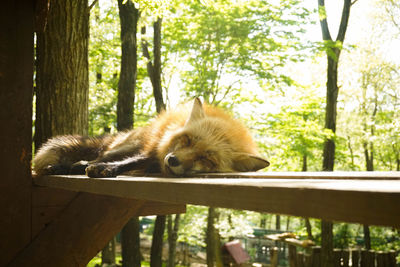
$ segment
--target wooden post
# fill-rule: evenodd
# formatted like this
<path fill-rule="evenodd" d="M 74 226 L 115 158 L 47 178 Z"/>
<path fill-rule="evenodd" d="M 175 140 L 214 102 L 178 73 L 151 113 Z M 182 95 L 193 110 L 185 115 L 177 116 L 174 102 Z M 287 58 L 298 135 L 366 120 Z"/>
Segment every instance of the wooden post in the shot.
<path fill-rule="evenodd" d="M 316 246 L 312 248 L 312 267 L 320 267 L 321 265 L 321 248 L 320 246 Z"/>
<path fill-rule="evenodd" d="M 279 251 L 278 247 L 273 247 L 272 249 L 271 247 L 270 253 L 270 257 L 271 267 L 277 267 L 278 265 L 278 251 Z"/>
<path fill-rule="evenodd" d="M 360 257 L 360 251 L 357 249 L 352 249 L 351 252 L 351 257 L 352 267 L 359 267 Z"/>
<path fill-rule="evenodd" d="M 307 254 L 304 255 L 304 266 L 307 267 L 312 267 L 312 255 L 307 253 Z"/>
<path fill-rule="evenodd" d="M 0 186 L 0 210 L 1 214 L 0 225 L 0 266 L 6 266 L 20 250 L 24 248 L 31 240 L 31 191 L 32 185 L 30 165 L 32 146 L 32 104 L 33 82 L 33 49 L 34 15 L 35 5 L 40 1 L 26 0 L 15 1 L 11 0 L 4 0 L 1 5 L 0 12 L 0 103 L 0 119 L 1 123 L 0 140 L 1 179 Z"/>
<path fill-rule="evenodd" d="M 370 250 L 362 249 L 361 252 L 361 257 L 360 266 L 363 267 L 374 267 L 375 265 L 375 260 L 376 254 L 374 250 Z"/>
<path fill-rule="evenodd" d="M 388 265 L 387 266 L 385 260 L 386 255 L 387 254 L 382 251 L 377 251 L 376 254 L 376 264 L 377 262 L 376 266 L 379 267 L 387 267 Z"/>
<path fill-rule="evenodd" d="M 297 267 L 305 267 L 304 253 L 302 252 L 297 252 L 297 256 L 296 259 L 297 257 L 296 261 Z"/>
<path fill-rule="evenodd" d="M 376 266 L 376 251 L 372 250 L 370 250 L 368 251 L 369 265 L 368 263 L 369 267 L 373 267 Z"/>
<path fill-rule="evenodd" d="M 360 267 L 368 267 L 368 250 L 364 249 L 361 249 L 360 262 Z"/>
<path fill-rule="evenodd" d="M 396 251 L 394 250 L 390 250 L 388 253 L 388 258 L 389 266 L 396 266 Z"/>
<path fill-rule="evenodd" d="M 288 244 L 289 254 L 289 266 L 292 267 L 297 267 L 297 261 L 296 263 L 297 257 L 296 259 L 297 255 L 296 250 L 296 246 L 292 245 L 293 244 Z"/>
<path fill-rule="evenodd" d="M 333 251 L 334 262 L 334 266 L 336 267 L 340 267 L 341 266 L 342 254 L 342 250 L 337 248 L 336 247 Z"/>
<path fill-rule="evenodd" d="M 349 267 L 350 249 L 349 251 L 349 249 L 346 249 L 342 250 L 342 266 L 345 267 Z"/>

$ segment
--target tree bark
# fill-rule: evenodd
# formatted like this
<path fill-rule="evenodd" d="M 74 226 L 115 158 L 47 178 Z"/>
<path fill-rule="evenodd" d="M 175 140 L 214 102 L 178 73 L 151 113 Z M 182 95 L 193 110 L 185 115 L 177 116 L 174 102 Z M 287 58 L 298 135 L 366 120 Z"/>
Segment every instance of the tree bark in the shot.
<path fill-rule="evenodd" d="M 137 40 L 136 36 L 137 32 L 137 25 L 139 17 L 139 10 L 135 8 L 134 2 L 130 1 L 118 0 L 119 12 L 121 27 L 121 69 L 118 87 L 117 118 L 117 127 L 119 131 L 133 128 L 134 119 L 133 112 L 135 96 L 135 92 L 137 72 Z"/>
<path fill-rule="evenodd" d="M 280 215 L 276 215 L 276 222 L 275 229 L 277 230 L 281 230 L 281 220 Z"/>
<path fill-rule="evenodd" d="M 176 244 L 178 236 L 179 225 L 180 221 L 180 214 L 176 214 L 175 216 L 174 223 L 172 219 L 172 215 L 168 215 L 168 245 L 169 243 L 168 258 L 167 267 L 174 267 L 175 265 L 176 248 Z"/>
<path fill-rule="evenodd" d="M 141 267 L 140 241 L 140 235 L 139 237 L 140 228 L 139 217 L 132 217 L 128 222 L 123 228 L 121 232 L 121 237 L 122 259 L 122 267 Z"/>
<path fill-rule="evenodd" d="M 164 233 L 165 229 L 166 217 L 165 215 L 160 216 L 160 215 L 156 217 L 156 218 L 153 235 L 151 250 L 150 266 L 153 267 L 160 267 L 162 266 L 162 262 L 163 240 Z"/>
<path fill-rule="evenodd" d="M 156 22 L 154 22 L 153 27 L 154 31 L 153 42 L 154 42 L 153 47 L 153 62 L 152 62 L 150 54 L 148 50 L 148 44 L 146 40 L 142 40 L 142 45 L 143 55 L 148 59 L 147 68 L 148 74 L 152 84 L 153 90 L 153 94 L 155 99 L 156 105 L 156 110 L 159 114 L 161 111 L 167 109 L 163 99 L 161 80 L 161 36 L 162 18 L 158 18 Z M 143 26 L 142 31 L 143 35 L 146 31 L 146 28 Z"/>
<path fill-rule="evenodd" d="M 222 262 L 221 247 L 219 234 L 218 230 L 215 225 L 219 218 L 219 214 L 216 208 L 210 207 L 208 211 L 208 216 L 206 236 L 206 243 L 207 265 L 209 267 L 214 267 L 214 266 L 218 267 L 222 266 Z"/>
<path fill-rule="evenodd" d="M 37 32 L 36 91 L 36 111 L 35 134 L 35 148 L 38 149 L 42 143 L 52 136 L 66 134 L 75 134 L 88 135 L 88 94 L 89 90 L 88 73 L 88 51 L 89 23 L 88 0 L 75 1 L 69 0 L 51 1 L 45 32 Z"/>
<path fill-rule="evenodd" d="M 154 29 L 154 44 L 153 53 L 154 57 L 153 82 L 153 93 L 155 98 L 156 104 L 157 113 L 159 113 L 163 110 L 165 110 L 165 106 L 162 93 L 161 78 L 161 33 L 162 19 L 158 18 L 153 27 Z"/>
<path fill-rule="evenodd" d="M 115 264 L 115 237 L 113 237 L 102 250 L 101 257 L 102 261 L 102 265 L 105 264 Z"/>
<path fill-rule="evenodd" d="M 363 225 L 364 240 L 365 246 L 366 249 L 369 250 L 371 249 L 371 242 L 369 226 L 367 225 Z"/>
<path fill-rule="evenodd" d="M 312 228 L 309 218 L 304 218 L 305 222 L 305 224 L 307 232 L 307 238 L 310 240 L 314 240 L 314 238 L 312 234 Z"/>
<path fill-rule="evenodd" d="M 321 221 L 321 260 L 322 266 L 327 267 L 334 267 L 333 246 L 333 223 L 328 221 Z"/>
<path fill-rule="evenodd" d="M 134 3 L 130 0 L 126 1 L 122 0 L 118 0 L 119 13 L 121 28 L 121 68 L 118 86 L 117 115 L 117 130 L 121 131 L 133 128 L 134 120 L 134 108 L 135 92 L 137 72 L 137 25 L 140 14 L 138 9 L 136 9 Z M 134 217 L 125 225 L 121 233 L 122 245 L 122 256 L 123 266 L 141 266 L 140 244 L 139 227 L 139 217 Z"/>
<path fill-rule="evenodd" d="M 341 20 L 337 36 L 335 42 L 333 40 L 330 33 L 327 21 L 327 14 L 324 0 L 318 0 L 318 4 L 320 17 L 320 23 L 322 34 L 322 38 L 327 46 L 326 50 L 327 56 L 327 88 L 326 101 L 325 124 L 325 128 L 331 130 L 333 134 L 336 132 L 337 103 L 339 88 L 337 83 L 339 58 L 346 32 L 350 13 L 351 0 L 344 0 Z M 333 234 L 332 230 L 333 226 L 332 222 L 321 220 L 321 258 L 323 266 L 329 267 L 333 267 L 334 262 L 333 255 Z M 323 152 L 323 164 L 322 169 L 325 171 L 334 171 L 335 149 L 335 142 L 333 137 L 328 137 L 325 142 Z"/>

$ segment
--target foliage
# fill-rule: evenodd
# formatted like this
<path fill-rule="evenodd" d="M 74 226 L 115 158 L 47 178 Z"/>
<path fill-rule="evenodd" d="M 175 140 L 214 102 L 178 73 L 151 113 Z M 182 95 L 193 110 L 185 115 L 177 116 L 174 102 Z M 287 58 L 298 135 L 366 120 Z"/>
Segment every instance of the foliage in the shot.
<path fill-rule="evenodd" d="M 300 60 L 303 54 L 296 52 L 306 46 L 300 42 L 299 34 L 303 32 L 309 11 L 303 7 L 299 1 L 282 1 L 278 4 L 273 4 L 268 1 L 177 1 L 172 6 L 170 16 L 165 19 L 164 36 L 164 44 L 169 53 L 176 53 L 182 60 L 182 79 L 185 84 L 186 97 L 201 96 L 208 102 L 217 104 L 229 95 L 234 98 L 239 96 L 244 79 L 257 78 L 260 83 L 269 84 L 267 88 L 273 88 L 282 83 L 290 84 L 293 80 L 279 70 L 286 62 Z"/>
<path fill-rule="evenodd" d="M 314 91 L 303 87 L 301 91 L 298 87 L 299 93 L 294 95 L 290 100 L 288 105 L 284 105 L 279 113 L 274 114 L 270 114 L 263 127 L 258 131 L 266 133 L 269 138 L 269 142 L 264 144 L 268 145 L 268 150 L 273 152 L 268 156 L 274 164 L 272 169 L 276 170 L 297 171 L 302 171 L 303 163 L 306 157 L 310 170 L 319 170 L 320 166 L 319 160 L 322 147 L 325 137 L 332 134 L 323 130 L 323 98 L 316 96 Z"/>
<path fill-rule="evenodd" d="M 342 51 L 339 77 L 340 89 L 337 130 L 336 135 L 323 130 L 325 96 L 321 94 L 326 81 L 318 82 L 327 74 L 317 63 L 327 59 L 318 52 L 343 47 L 337 42 L 314 43 L 311 50 L 305 30 L 313 15 L 302 1 L 289 0 L 275 1 L 237 0 L 199 1 L 176 0 L 170 1 L 140 1 L 141 14 L 140 27 L 147 26 L 147 34 L 138 34 L 138 40 L 148 40 L 150 53 L 152 46 L 150 24 L 159 16 L 163 16 L 162 39 L 163 88 L 169 105 L 194 96 L 202 96 L 204 100 L 224 107 L 240 118 L 251 128 L 263 153 L 272 164 L 268 169 L 272 171 L 302 171 L 306 158 L 308 171 L 320 170 L 323 141 L 327 136 L 336 138 L 336 170 L 364 170 L 365 163 L 363 142 L 373 143 L 375 170 L 400 170 L 400 90 L 399 63 L 383 55 L 383 45 L 377 37 L 387 38 L 389 27 L 396 27 L 397 17 L 389 14 L 398 14 L 395 1 L 378 1 L 383 8 L 374 31 L 374 39 L 362 40 L 357 43 L 348 43 Z M 116 130 L 116 92 L 118 83 L 120 54 L 120 39 L 117 1 L 100 1 L 91 9 L 90 62 L 90 135 L 97 135 Z M 223 239 L 247 235 L 256 227 L 274 228 L 275 215 L 221 209 L 218 227 Z M 146 62 L 138 46 L 139 57 L 135 107 L 135 127 L 144 125 L 156 114 L 150 81 L 146 69 Z M 178 241 L 196 246 L 205 247 L 206 207 L 188 206 L 187 212 L 182 218 Z M 334 225 L 335 247 L 362 246 L 362 229 L 359 225 L 339 223 Z M 376 249 L 400 248 L 397 231 L 388 228 L 371 227 L 372 246 Z M 303 219 L 282 216 L 282 224 L 290 222 L 289 230 L 293 230 L 302 238 L 306 238 L 307 234 Z M 312 231 L 316 242 L 320 243 L 320 221 L 311 219 Z M 290 67 L 295 64 L 305 64 L 300 75 Z M 309 84 L 301 81 L 303 73 L 310 74 L 313 81 Z M 386 32 L 378 34 L 379 29 Z M 392 9 L 385 7 L 393 4 Z"/>
<path fill-rule="evenodd" d="M 98 135 L 116 129 L 116 108 L 118 81 L 119 64 L 120 60 L 119 21 L 114 19 L 118 16 L 117 9 L 117 1 L 110 3 L 103 2 L 94 6 L 91 12 L 90 28 L 91 30 L 89 48 L 89 68 L 90 90 L 89 95 L 90 99 L 89 104 L 89 133 L 92 135 Z"/>

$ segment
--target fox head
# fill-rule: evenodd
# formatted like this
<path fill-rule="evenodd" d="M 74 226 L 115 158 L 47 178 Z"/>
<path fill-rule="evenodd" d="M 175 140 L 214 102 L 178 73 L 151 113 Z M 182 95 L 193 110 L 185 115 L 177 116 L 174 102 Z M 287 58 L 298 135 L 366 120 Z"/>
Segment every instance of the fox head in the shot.
<path fill-rule="evenodd" d="M 255 171 L 269 166 L 269 162 L 258 156 L 256 150 L 253 140 L 245 127 L 225 113 L 215 108 L 207 107 L 205 110 L 200 100 L 197 97 L 194 101 L 190 114 L 183 125 L 166 134 L 162 139 L 160 145 L 161 147 L 159 155 L 163 172 L 168 174 L 179 175 L 207 172 L 242 172 Z"/>

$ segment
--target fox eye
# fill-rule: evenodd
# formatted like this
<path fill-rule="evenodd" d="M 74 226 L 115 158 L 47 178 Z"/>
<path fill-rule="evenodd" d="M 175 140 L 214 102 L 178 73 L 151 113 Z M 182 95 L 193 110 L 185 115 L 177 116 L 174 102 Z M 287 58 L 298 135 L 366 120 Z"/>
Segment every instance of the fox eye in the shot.
<path fill-rule="evenodd" d="M 183 147 L 187 147 L 191 145 L 191 140 L 189 136 L 190 135 L 185 134 L 183 135 L 179 138 L 179 142 L 182 148 Z"/>
<path fill-rule="evenodd" d="M 216 164 L 206 156 L 203 156 L 199 157 L 199 159 L 202 163 L 203 164 L 209 169 L 214 169 L 216 166 Z"/>

